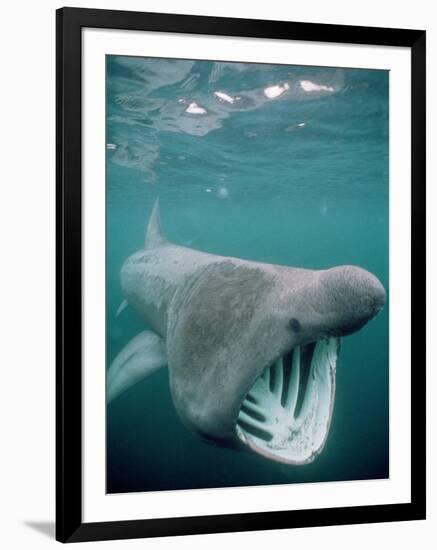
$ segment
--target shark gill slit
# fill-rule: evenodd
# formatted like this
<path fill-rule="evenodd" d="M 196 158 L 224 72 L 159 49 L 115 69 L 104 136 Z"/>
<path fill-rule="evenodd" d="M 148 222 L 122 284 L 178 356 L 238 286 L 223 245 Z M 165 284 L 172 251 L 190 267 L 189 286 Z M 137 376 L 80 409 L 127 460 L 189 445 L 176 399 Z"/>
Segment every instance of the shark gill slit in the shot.
<path fill-rule="evenodd" d="M 269 411 L 262 407 L 265 403 L 262 396 L 257 389 L 257 385 L 264 383 L 270 394 L 276 398 L 280 405 L 296 418 L 300 415 L 307 391 L 309 390 L 308 383 L 310 375 L 311 364 L 316 342 L 302 346 L 298 346 L 279 358 L 271 365 L 265 369 L 250 389 L 242 403 L 237 423 L 246 433 L 267 442 L 271 441 L 273 437 L 269 430 Z"/>

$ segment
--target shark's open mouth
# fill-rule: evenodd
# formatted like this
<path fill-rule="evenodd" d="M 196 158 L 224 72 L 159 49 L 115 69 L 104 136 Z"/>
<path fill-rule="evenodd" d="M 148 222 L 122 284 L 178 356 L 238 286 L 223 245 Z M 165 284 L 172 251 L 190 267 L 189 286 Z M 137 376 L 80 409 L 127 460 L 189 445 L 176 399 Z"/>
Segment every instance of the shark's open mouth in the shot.
<path fill-rule="evenodd" d="M 329 430 L 335 395 L 335 374 L 340 342 L 338 338 L 328 338 L 317 342 L 297 347 L 278 359 L 274 364 L 266 368 L 247 394 L 241 406 L 236 427 L 236 432 L 239 439 L 254 451 L 273 460 L 290 464 L 304 464 L 312 461 L 322 450 Z"/>

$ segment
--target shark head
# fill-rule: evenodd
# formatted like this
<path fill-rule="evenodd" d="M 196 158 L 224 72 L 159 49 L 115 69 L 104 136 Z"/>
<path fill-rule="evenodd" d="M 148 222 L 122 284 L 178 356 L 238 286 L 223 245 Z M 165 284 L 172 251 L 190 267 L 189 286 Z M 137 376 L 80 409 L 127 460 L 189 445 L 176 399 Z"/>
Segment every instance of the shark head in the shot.
<path fill-rule="evenodd" d="M 203 267 L 177 291 L 170 309 L 167 345 L 171 389 L 175 406 L 182 420 L 204 438 L 220 445 L 249 449 L 272 460 L 290 464 L 304 464 L 312 461 L 322 450 L 328 434 L 334 405 L 336 364 L 340 349 L 340 338 L 360 329 L 381 310 L 385 301 L 385 291 L 378 279 L 366 270 L 353 266 L 343 266 L 317 271 L 261 264 L 228 258 Z"/>
<path fill-rule="evenodd" d="M 312 461 L 322 450 L 329 432 L 334 404 L 336 368 L 341 338 L 359 330 L 380 311 L 385 302 L 385 290 L 376 277 L 360 267 L 347 265 L 323 270 L 313 270 L 276 265 L 215 255 L 172 244 L 163 237 L 160 227 L 159 208 L 156 202 L 149 221 L 144 247 L 126 260 L 121 271 L 121 284 L 126 301 L 139 312 L 153 331 L 145 330 L 128 343 L 113 361 L 108 373 L 108 400 L 114 398 L 133 384 L 165 365 L 169 368 L 170 389 L 175 407 L 182 421 L 204 439 L 222 446 L 253 451 L 269 459 L 289 464 L 304 464 Z"/>

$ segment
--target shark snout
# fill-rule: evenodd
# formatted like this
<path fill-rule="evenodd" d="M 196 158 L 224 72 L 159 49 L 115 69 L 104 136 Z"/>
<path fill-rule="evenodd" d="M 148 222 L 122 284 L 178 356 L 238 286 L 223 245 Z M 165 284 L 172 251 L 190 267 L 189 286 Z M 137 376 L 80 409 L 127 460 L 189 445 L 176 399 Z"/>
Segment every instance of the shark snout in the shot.
<path fill-rule="evenodd" d="M 346 335 L 356 331 L 378 314 L 385 304 L 386 294 L 384 287 L 376 276 L 364 269 L 350 265 L 332 268 L 321 273 L 320 282 L 326 291 L 325 307 L 335 316 L 337 321 L 334 333 L 338 335 Z"/>
<path fill-rule="evenodd" d="M 383 286 L 377 277 L 364 269 L 354 266 L 345 266 L 341 268 L 343 272 L 345 291 L 350 297 L 352 301 L 357 307 L 364 306 L 364 309 L 368 308 L 368 311 L 363 311 L 363 313 L 367 313 L 372 317 L 381 310 L 385 303 L 386 294 Z"/>
<path fill-rule="evenodd" d="M 369 277 L 370 291 L 373 297 L 373 305 L 374 315 L 376 315 L 383 307 L 385 303 L 386 299 L 386 293 L 384 288 L 381 282 L 373 275 L 367 272 L 367 275 L 371 277 Z"/>

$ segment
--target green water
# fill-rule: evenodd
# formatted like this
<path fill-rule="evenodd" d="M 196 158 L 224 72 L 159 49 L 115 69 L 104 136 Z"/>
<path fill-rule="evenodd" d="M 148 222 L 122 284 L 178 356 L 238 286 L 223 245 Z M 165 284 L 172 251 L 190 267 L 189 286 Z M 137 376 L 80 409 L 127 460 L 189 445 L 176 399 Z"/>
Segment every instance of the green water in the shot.
<path fill-rule="evenodd" d="M 119 276 L 123 260 L 143 246 L 145 227 L 155 199 L 160 198 L 162 227 L 171 242 L 213 253 L 278 264 L 319 269 L 341 264 L 356 264 L 376 274 L 387 291 L 387 302 L 382 312 L 359 332 L 344 338 L 337 370 L 337 390 L 332 422 L 326 446 L 313 463 L 299 467 L 274 463 L 254 454 L 232 451 L 204 443 L 182 425 L 175 411 L 169 391 L 167 369 L 162 369 L 120 395 L 107 408 L 107 492 L 121 492 L 384 478 L 389 476 L 388 347 L 389 276 L 388 271 L 388 73 L 383 71 L 166 60 L 110 56 L 107 67 L 107 365 L 135 334 L 148 327 L 131 308 L 114 317 L 122 298 Z"/>

